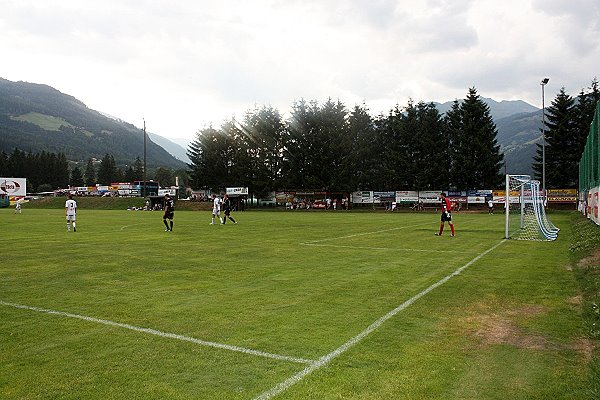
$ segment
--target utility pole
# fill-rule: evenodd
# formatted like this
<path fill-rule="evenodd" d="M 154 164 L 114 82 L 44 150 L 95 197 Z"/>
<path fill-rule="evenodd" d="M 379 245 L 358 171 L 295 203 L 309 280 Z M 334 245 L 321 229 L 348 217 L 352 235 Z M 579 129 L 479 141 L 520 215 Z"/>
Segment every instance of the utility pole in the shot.
<path fill-rule="evenodd" d="M 146 194 L 146 183 L 147 175 L 146 177 L 147 165 L 147 154 L 146 147 L 147 143 L 146 134 L 146 127 L 145 120 L 144 118 L 143 123 L 144 146 L 143 153 L 144 164 L 143 169 L 143 180 L 142 197 L 145 198 Z"/>

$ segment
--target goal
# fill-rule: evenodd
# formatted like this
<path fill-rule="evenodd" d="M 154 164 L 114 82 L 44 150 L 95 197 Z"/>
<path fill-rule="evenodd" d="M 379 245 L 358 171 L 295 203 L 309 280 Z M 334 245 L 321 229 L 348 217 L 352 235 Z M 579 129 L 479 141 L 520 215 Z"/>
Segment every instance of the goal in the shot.
<path fill-rule="evenodd" d="M 529 175 L 506 175 L 506 191 L 505 206 L 506 208 L 505 237 L 513 239 L 523 240 L 551 241 L 556 239 L 559 231 L 560 230 L 548 220 L 545 210 L 544 197 L 540 194 L 539 181 L 533 180 Z"/>

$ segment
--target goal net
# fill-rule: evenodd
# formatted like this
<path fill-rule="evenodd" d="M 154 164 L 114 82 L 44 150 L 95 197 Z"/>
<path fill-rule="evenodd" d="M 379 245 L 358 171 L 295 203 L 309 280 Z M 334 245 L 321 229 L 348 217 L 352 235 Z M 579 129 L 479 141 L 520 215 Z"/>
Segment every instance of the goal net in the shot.
<path fill-rule="evenodd" d="M 547 241 L 556 240 L 559 229 L 548 220 L 545 210 L 544 197 L 540 194 L 539 185 L 539 181 L 533 180 L 529 175 L 506 175 L 506 216 L 505 237 L 520 240 L 530 240 Z"/>

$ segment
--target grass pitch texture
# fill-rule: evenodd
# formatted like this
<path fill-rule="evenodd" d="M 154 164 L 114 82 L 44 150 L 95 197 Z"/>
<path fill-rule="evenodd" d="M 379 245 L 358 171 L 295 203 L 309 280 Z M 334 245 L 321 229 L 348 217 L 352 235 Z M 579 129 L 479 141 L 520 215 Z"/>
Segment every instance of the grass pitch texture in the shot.
<path fill-rule="evenodd" d="M 439 226 L 438 214 L 400 214 L 357 212 L 282 212 L 252 211 L 233 213 L 239 224 L 210 225 L 210 212 L 175 211 L 174 232 L 165 232 L 161 213 L 78 209 L 77 232 L 67 232 L 63 209 L 28 209 L 26 205 L 19 216 L 10 209 L 0 210 L 3 261 L 0 265 L 0 398 L 59 399 L 256 399 L 342 399 L 444 399 L 579 399 L 589 397 L 592 384 L 588 366 L 594 346 L 585 337 L 577 301 L 577 285 L 569 267 L 570 214 L 556 214 L 551 217 L 562 229 L 556 243 L 503 241 L 504 215 L 453 214 L 458 237 L 434 236 Z M 451 278 L 420 297 L 353 344 L 276 393 L 272 390 L 357 336 L 376 321 L 446 277 Z M 457 276 L 451 274 L 467 265 Z"/>

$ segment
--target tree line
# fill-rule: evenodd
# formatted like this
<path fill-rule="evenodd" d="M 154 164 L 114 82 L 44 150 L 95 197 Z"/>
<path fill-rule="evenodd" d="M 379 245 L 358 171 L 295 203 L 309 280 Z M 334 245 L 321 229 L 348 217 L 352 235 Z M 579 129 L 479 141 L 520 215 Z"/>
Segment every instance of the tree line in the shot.
<path fill-rule="evenodd" d="M 28 192 L 43 192 L 71 186 L 93 186 L 97 184 L 108 185 L 115 182 L 131 182 L 143 179 L 143 164 L 138 156 L 132 165 L 118 167 L 112 154 L 106 154 L 99 163 L 91 158 L 87 160 L 85 167 L 81 168 L 77 164 L 69 162 L 64 153 L 52 153 L 43 151 L 39 153 L 25 152 L 16 148 L 10 155 L 0 151 L 0 176 L 26 178 L 27 182 Z M 153 173 L 146 176 L 148 180 L 152 179 L 160 182 L 162 186 L 171 186 L 175 184 L 175 176 L 179 176 L 182 184 L 187 183 L 187 172 L 183 170 L 172 170 L 166 167 L 159 167 Z"/>
<path fill-rule="evenodd" d="M 384 191 L 405 189 L 418 190 L 495 188 L 501 186 L 503 158 L 497 140 L 497 130 L 487 105 L 480 97 L 475 88 L 470 88 L 464 102 L 456 101 L 443 117 L 433 103 L 410 102 L 404 107 L 396 106 L 385 115 L 371 116 L 366 105 L 358 105 L 349 111 L 342 102 L 329 99 L 324 103 L 301 100 L 293 104 L 290 118 L 285 120 L 278 110 L 270 106 L 257 107 L 247 112 L 241 122 L 233 118 L 225 121 L 218 129 L 210 126 L 198 131 L 188 150 L 191 187 L 219 190 L 231 186 L 247 186 L 252 193 L 265 194 L 273 190 L 292 189 L 314 189 L 332 191 L 377 190 Z"/>
<path fill-rule="evenodd" d="M 545 122 L 542 134 L 545 138 L 545 160 L 546 188 L 578 188 L 579 164 L 587 139 L 597 103 L 600 99 L 600 92 L 597 79 L 594 77 L 588 90 L 581 90 L 576 98 L 568 95 L 564 86 L 545 110 Z M 533 162 L 533 168 L 536 179 L 542 181 L 543 177 L 544 146 L 539 142 Z"/>

